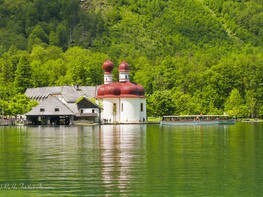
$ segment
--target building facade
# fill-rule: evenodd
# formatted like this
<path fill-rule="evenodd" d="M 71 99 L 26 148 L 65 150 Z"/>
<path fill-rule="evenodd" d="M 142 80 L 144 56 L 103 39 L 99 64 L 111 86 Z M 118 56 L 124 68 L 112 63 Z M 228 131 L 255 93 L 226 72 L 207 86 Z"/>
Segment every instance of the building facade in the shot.
<path fill-rule="evenodd" d="M 82 122 L 89 123 L 100 122 L 100 114 L 101 108 L 93 100 L 96 95 L 97 87 L 91 86 L 57 86 L 55 87 L 48 87 L 32 88 L 28 88 L 25 93 L 27 97 L 38 102 L 38 106 L 33 107 L 31 111 L 25 114 L 27 119 L 28 124 L 39 125 L 67 125 L 80 123 Z"/>

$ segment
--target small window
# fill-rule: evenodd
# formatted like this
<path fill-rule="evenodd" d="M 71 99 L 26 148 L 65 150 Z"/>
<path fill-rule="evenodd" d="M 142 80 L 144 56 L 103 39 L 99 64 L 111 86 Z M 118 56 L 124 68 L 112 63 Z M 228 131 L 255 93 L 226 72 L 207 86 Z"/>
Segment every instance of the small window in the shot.
<path fill-rule="evenodd" d="M 115 115 L 117 111 L 117 107 L 116 103 L 113 103 L 113 112 Z"/>
<path fill-rule="evenodd" d="M 95 111 L 96 110 L 92 109 L 92 113 L 95 113 Z"/>
<path fill-rule="evenodd" d="M 123 103 L 121 103 L 121 112 L 123 112 Z"/>
<path fill-rule="evenodd" d="M 44 112 L 46 110 L 44 108 L 40 108 L 40 112 Z"/>
<path fill-rule="evenodd" d="M 141 108 L 141 112 L 143 112 L 143 104 L 142 102 L 140 106 Z"/>
<path fill-rule="evenodd" d="M 55 112 L 59 112 L 59 108 L 55 108 Z"/>
<path fill-rule="evenodd" d="M 82 110 L 81 108 L 80 113 L 83 114 L 83 109 Z"/>

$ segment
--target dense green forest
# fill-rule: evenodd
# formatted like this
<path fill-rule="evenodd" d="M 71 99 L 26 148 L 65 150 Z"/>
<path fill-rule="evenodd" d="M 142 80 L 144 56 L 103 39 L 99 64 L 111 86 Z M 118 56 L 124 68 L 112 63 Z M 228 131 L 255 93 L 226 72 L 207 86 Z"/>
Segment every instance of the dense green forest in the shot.
<path fill-rule="evenodd" d="M 122 60 L 126 60 L 132 68 L 132 80 L 143 85 L 146 89 L 149 116 L 159 116 L 165 114 L 197 114 L 226 113 L 240 117 L 263 117 L 263 5 L 261 0 L 152 0 L 14 0 L 0 0 L 0 106 L 2 113 L 11 115 L 22 114 L 29 110 L 35 103 L 29 101 L 23 94 L 27 87 L 51 86 L 60 85 L 97 85 L 103 83 L 102 63 L 107 59 L 111 59 L 115 64 L 115 78 L 117 79 L 117 66 Z"/>

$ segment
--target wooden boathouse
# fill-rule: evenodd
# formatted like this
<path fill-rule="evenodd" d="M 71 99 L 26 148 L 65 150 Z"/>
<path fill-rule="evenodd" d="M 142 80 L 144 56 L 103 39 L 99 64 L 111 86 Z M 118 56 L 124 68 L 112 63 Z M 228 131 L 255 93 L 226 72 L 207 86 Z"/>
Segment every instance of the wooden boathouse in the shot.
<path fill-rule="evenodd" d="M 28 88 L 25 93 L 29 98 L 37 101 L 38 105 L 29 112 L 25 114 L 27 119 L 28 124 L 39 125 L 68 125 L 78 123 L 94 123 L 99 122 L 100 118 L 101 108 L 92 100 L 96 97 L 97 86 L 58 86 L 56 87 L 48 87 L 32 88 Z"/>

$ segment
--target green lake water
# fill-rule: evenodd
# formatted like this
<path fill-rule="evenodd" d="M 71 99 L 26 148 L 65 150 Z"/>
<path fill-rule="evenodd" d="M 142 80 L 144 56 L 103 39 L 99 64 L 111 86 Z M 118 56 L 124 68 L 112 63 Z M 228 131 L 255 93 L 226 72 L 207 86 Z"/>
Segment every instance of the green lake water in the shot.
<path fill-rule="evenodd" d="M 236 123 L 235 125 L 205 126 L 170 126 L 148 125 L 114 125 L 75 127 L 0 127 L 0 196 L 115 196 L 263 196 L 263 123 Z"/>

